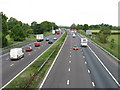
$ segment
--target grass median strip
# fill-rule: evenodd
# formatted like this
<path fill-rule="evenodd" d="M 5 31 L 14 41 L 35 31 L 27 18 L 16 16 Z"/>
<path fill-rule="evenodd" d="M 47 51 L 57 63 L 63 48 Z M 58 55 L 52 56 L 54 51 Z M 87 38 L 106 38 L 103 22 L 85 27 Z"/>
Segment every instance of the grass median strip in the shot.
<path fill-rule="evenodd" d="M 62 43 L 62 44 L 59 45 L 56 50 L 53 54 L 49 59 L 48 61 L 38 74 L 29 86 L 28 88 L 36 88 L 39 84 L 40 82 L 43 78 L 46 72 L 51 65 L 60 48 L 64 41 L 66 36 L 66 31 L 63 36 L 56 42 L 53 44 L 51 48 L 50 48 L 42 55 L 29 67 L 21 74 L 15 79 L 4 88 L 23 88 L 33 75 L 36 71 L 37 72 L 38 69 L 44 62 L 49 56 L 55 48 L 61 41 Z"/>

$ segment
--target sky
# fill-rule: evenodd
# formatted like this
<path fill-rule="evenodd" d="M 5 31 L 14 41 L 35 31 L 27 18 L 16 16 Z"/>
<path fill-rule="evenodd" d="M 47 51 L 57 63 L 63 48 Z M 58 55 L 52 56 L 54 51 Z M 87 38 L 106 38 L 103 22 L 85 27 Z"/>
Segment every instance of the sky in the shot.
<path fill-rule="evenodd" d="M 0 0 L 0 13 L 1 11 L 9 17 L 7 18 L 13 17 L 22 22 L 25 23 L 31 24 L 31 22 L 35 21 L 38 23 L 45 21 L 55 22 L 57 25 L 70 26 L 74 23 L 77 24 L 85 24 L 92 25 L 104 23 L 105 24 L 109 24 L 114 26 L 118 26 L 118 3 L 120 0 Z"/>

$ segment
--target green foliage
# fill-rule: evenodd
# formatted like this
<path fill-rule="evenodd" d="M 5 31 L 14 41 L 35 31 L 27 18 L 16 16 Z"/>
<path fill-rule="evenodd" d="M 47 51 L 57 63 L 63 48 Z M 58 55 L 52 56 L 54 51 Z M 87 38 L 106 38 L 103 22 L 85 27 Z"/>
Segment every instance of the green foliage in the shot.
<path fill-rule="evenodd" d="M 107 27 L 103 26 L 102 25 L 100 32 L 99 30 L 98 38 L 101 43 L 106 43 L 108 39 L 108 38 L 111 34 L 111 29 L 110 31 Z"/>
<path fill-rule="evenodd" d="M 69 27 L 72 29 L 76 29 L 76 25 L 74 23 Z"/>
<path fill-rule="evenodd" d="M 13 38 L 14 41 L 21 41 L 25 40 L 25 32 L 24 34 L 25 30 L 24 32 L 23 29 L 22 22 L 18 22 L 18 20 L 14 26 L 13 26 L 11 30 L 10 37 Z"/>
<path fill-rule="evenodd" d="M 52 22 L 45 21 L 39 24 L 36 23 L 38 22 L 33 22 L 31 23 L 31 27 L 33 30 L 34 34 L 43 34 L 43 33 L 48 31 L 48 32 L 53 29 L 51 28 L 57 26 L 56 24 Z"/>
<path fill-rule="evenodd" d="M 82 30 L 83 29 L 83 25 L 79 25 L 79 23 L 76 27 L 77 30 Z"/>
<path fill-rule="evenodd" d="M 8 18 L 7 17 L 4 13 L 3 15 L 3 12 L 0 12 L 0 16 L 2 20 L 2 47 L 9 45 L 8 44 L 8 40 L 7 42 L 6 35 L 8 34 L 7 21 Z"/>
<path fill-rule="evenodd" d="M 113 48 L 115 43 L 115 39 L 111 39 L 110 43 L 111 42 L 110 46 L 111 50 Z"/>
<path fill-rule="evenodd" d="M 86 32 L 87 29 L 88 31 L 89 26 L 88 28 L 88 24 L 84 24 L 83 30 Z"/>

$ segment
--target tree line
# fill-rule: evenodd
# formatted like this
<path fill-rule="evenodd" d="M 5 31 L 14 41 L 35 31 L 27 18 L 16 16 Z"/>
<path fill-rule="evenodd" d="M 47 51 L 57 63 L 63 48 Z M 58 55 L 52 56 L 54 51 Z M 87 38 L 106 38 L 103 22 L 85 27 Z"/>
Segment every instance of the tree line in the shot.
<path fill-rule="evenodd" d="M 52 30 L 52 27 L 57 27 L 57 26 L 54 22 L 44 21 L 42 23 L 38 23 L 35 21 L 32 22 L 31 25 L 27 24 L 28 23 L 24 23 L 20 21 L 19 22 L 16 18 L 10 17 L 8 20 L 8 17 L 2 12 L 0 12 L 0 17 L 2 25 L 2 31 L 0 31 L 0 34 L 2 34 L 1 37 L 2 35 L 1 39 L 2 37 L 2 47 L 4 47 L 8 45 L 8 41 L 6 37 L 8 35 L 15 41 L 21 41 L 25 40 L 26 37 L 29 37 L 29 35 L 34 34 L 41 34 L 48 31 Z"/>
<path fill-rule="evenodd" d="M 86 24 L 82 25 L 78 24 L 77 25 L 73 23 L 70 27 L 72 29 L 83 30 L 87 31 L 85 30 L 102 30 L 100 29 L 104 27 L 107 28 L 109 30 L 120 30 L 120 27 L 116 26 L 114 26 L 107 24 L 101 23 L 103 24 L 94 25 L 90 25 Z"/>
<path fill-rule="evenodd" d="M 86 33 L 86 30 L 101 30 L 99 32 L 95 34 L 95 35 L 100 42 L 103 43 L 107 43 L 108 41 L 109 36 L 112 34 L 111 31 L 112 30 L 120 30 L 120 27 L 118 26 L 114 26 L 107 24 L 101 23 L 103 24 L 95 25 L 87 25 L 89 24 L 79 25 L 80 24 L 75 25 L 74 22 L 70 27 L 71 29 L 84 30 Z M 112 44 L 114 41 L 115 40 L 112 40 Z"/>

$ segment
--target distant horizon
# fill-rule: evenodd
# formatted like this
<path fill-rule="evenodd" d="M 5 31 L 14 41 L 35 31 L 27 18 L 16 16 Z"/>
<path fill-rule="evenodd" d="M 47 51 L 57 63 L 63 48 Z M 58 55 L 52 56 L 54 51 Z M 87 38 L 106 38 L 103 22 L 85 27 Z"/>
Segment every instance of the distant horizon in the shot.
<path fill-rule="evenodd" d="M 79 24 L 79 25 L 83 25 L 85 24 L 80 24 L 79 23 L 77 24 L 74 23 L 73 22 L 70 26 L 62 25 L 57 25 L 56 22 L 52 22 L 55 23 L 57 26 L 64 26 L 69 27 L 73 24 L 78 25 Z M 14 17 L 10 16 L 9 18 L 2 10 L 1 13 L 2 11 L 4 15 L 5 14 L 8 18 L 8 21 L 11 17 L 14 18 Z M 88 24 L 88 26 L 93 25 L 98 25 L 102 24 L 102 23 L 98 24 Z M 20 21 L 23 23 L 24 23 L 26 22 L 23 22 L 20 20 L 18 20 L 16 17 L 15 19 L 19 21 Z M 35 21 L 36 22 L 39 24 L 45 21 L 39 22 Z M 27 23 L 25 24 L 29 24 L 29 25 L 33 22 L 29 23 Z M 44 20 L 50 22 L 51 22 L 53 21 Z M 108 23 L 103 23 L 103 24 L 107 24 Z M 34 22 L 34 20 L 32 21 Z M 88 23 L 84 23 L 86 24 Z M 110 25 L 109 23 L 108 25 Z M 113 26 L 113 25 L 112 24 L 112 26 Z"/>

